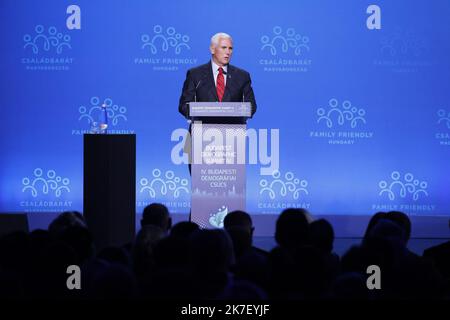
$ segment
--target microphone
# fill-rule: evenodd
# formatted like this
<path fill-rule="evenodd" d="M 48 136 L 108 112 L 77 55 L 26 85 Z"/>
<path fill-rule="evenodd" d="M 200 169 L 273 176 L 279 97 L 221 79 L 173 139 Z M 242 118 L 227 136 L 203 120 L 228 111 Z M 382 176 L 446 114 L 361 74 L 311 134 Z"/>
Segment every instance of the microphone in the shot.
<path fill-rule="evenodd" d="M 194 102 L 197 102 L 197 89 L 200 84 L 201 82 L 202 84 L 202 80 L 200 79 L 195 87 L 194 100 Z"/>
<path fill-rule="evenodd" d="M 201 83 L 202 81 L 203 80 L 199 80 L 199 81 L 195 87 L 195 92 L 194 101 L 197 102 L 196 93 L 197 89 Z"/>

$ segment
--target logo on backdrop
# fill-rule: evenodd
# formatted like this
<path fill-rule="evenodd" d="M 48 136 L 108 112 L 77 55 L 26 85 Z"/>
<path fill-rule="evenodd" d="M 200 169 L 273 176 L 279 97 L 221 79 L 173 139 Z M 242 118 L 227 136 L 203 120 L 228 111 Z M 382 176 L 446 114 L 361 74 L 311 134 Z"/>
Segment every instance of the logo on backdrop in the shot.
<path fill-rule="evenodd" d="M 161 202 L 174 212 L 178 212 L 181 209 L 190 209 L 190 190 L 188 178 L 182 178 L 175 175 L 174 171 L 168 170 L 163 173 L 161 169 L 157 168 L 153 169 L 150 177 L 142 177 L 139 181 L 138 190 L 139 188 L 139 197 L 143 201 L 138 201 L 137 206 L 140 207 L 144 207 L 154 202 Z"/>
<path fill-rule="evenodd" d="M 450 146 L 450 112 L 448 112 L 444 109 L 440 109 L 437 111 L 437 115 L 438 119 L 437 122 L 439 130 L 443 130 L 441 132 L 437 132 L 435 135 L 435 139 L 439 142 L 440 145 L 445 145 Z"/>
<path fill-rule="evenodd" d="M 218 228 L 223 228 L 224 224 L 224 221 L 225 217 L 228 213 L 228 208 L 225 206 L 223 206 L 219 209 L 218 209 L 216 213 L 210 215 L 209 222 L 211 226 Z"/>
<path fill-rule="evenodd" d="M 65 208 L 71 207 L 72 202 L 65 199 L 68 193 L 70 193 L 70 182 L 69 178 L 58 175 L 55 170 L 51 169 L 44 172 L 43 168 L 35 168 L 32 175 L 22 178 L 22 188 L 21 190 L 24 195 L 29 197 L 29 201 L 25 200 L 20 202 L 20 206 L 29 211 L 59 211 Z"/>
<path fill-rule="evenodd" d="M 168 27 L 165 29 L 160 25 L 154 25 L 152 34 L 145 33 L 140 36 L 140 45 L 142 56 L 134 58 L 134 63 L 140 65 L 152 65 L 153 70 L 158 71 L 177 71 L 181 65 L 191 66 L 197 64 L 197 58 L 193 58 L 190 54 L 191 48 L 189 43 L 190 39 L 189 35 L 178 33 L 173 26 Z"/>
<path fill-rule="evenodd" d="M 396 28 L 392 34 L 381 36 L 379 44 L 379 58 L 374 59 L 373 63 L 376 67 L 385 68 L 394 72 L 401 72 L 405 73 L 416 72 L 422 68 L 431 66 L 431 62 L 426 58 L 427 50 L 428 52 L 427 44 L 424 37 L 419 36 L 410 31 L 405 31 L 400 28 Z"/>
<path fill-rule="evenodd" d="M 113 102 L 112 98 L 106 98 L 102 101 L 100 98 L 95 96 L 90 98 L 90 103 L 88 106 L 82 105 L 78 108 L 78 120 L 79 124 L 84 125 L 82 129 L 72 129 L 72 135 L 81 135 L 85 133 L 95 133 L 93 127 L 97 127 L 99 122 L 104 122 L 105 114 L 106 111 L 107 125 L 107 132 L 113 134 L 133 134 L 135 130 L 122 129 L 124 124 L 128 122 L 127 109 L 125 106 L 121 106 Z"/>
<path fill-rule="evenodd" d="M 381 190 L 379 194 L 381 197 L 384 193 L 388 196 L 389 200 L 395 200 L 397 197 L 406 198 L 407 195 L 411 195 L 412 199 L 415 201 L 419 200 L 419 196 L 428 196 L 427 187 L 427 181 L 420 181 L 414 178 L 413 174 L 407 173 L 402 177 L 398 171 L 391 172 L 390 181 L 383 180 L 379 182 L 379 186 Z"/>
<path fill-rule="evenodd" d="M 319 107 L 316 111 L 316 125 L 323 129 L 320 131 L 310 131 L 309 136 L 312 139 L 323 139 L 327 140 L 328 144 L 352 145 L 357 141 L 371 139 L 373 138 L 373 132 L 365 131 L 363 129 L 366 125 L 366 110 L 362 108 L 353 105 L 351 101 L 346 100 L 341 103 L 335 98 L 329 100 L 327 107 Z"/>
<path fill-rule="evenodd" d="M 437 113 L 438 117 L 439 117 L 438 124 L 442 123 L 443 124 L 449 129 L 450 129 L 450 112 L 447 113 L 447 111 L 443 109 L 439 109 Z"/>
<path fill-rule="evenodd" d="M 289 171 L 284 174 L 277 170 L 272 173 L 269 179 L 265 177 L 259 180 L 258 208 L 262 210 L 265 213 L 277 213 L 286 208 L 301 208 L 310 209 L 310 203 L 304 202 L 303 199 L 309 195 L 308 186 L 308 181 L 304 179 L 296 178 L 293 172 Z"/>
<path fill-rule="evenodd" d="M 263 71 L 272 72 L 307 72 L 312 62 L 312 60 L 308 58 L 310 51 L 310 40 L 308 36 L 296 32 L 294 28 L 288 28 L 284 31 L 282 27 L 278 26 L 274 26 L 271 33 L 260 37 L 260 55 L 259 64 L 263 67 Z"/>
<path fill-rule="evenodd" d="M 25 56 L 21 58 L 21 63 L 25 66 L 26 70 L 53 71 L 67 71 L 73 62 L 73 57 L 69 56 L 72 49 L 71 40 L 71 36 L 59 31 L 54 25 L 47 28 L 42 25 L 36 25 L 33 33 L 28 33 L 23 36 L 24 45 L 23 46 Z"/>
<path fill-rule="evenodd" d="M 391 210 L 397 210 L 411 213 L 416 212 L 430 212 L 435 210 L 435 205 L 425 203 L 429 195 L 428 192 L 428 182 L 416 177 L 410 172 L 403 174 L 399 171 L 393 171 L 387 179 L 380 180 L 378 183 L 378 195 L 380 199 L 389 200 L 389 203 L 385 204 L 376 204 L 372 205 L 372 210 L 378 211 Z"/>
<path fill-rule="evenodd" d="M 159 25 L 155 25 L 153 29 L 154 32 L 153 35 L 144 34 L 141 36 L 142 44 L 142 49 L 148 48 L 151 54 L 155 55 L 159 52 L 166 52 L 170 49 L 178 56 L 183 50 L 186 51 L 190 50 L 189 41 L 190 40 L 188 35 L 182 35 L 176 32 L 174 27 L 168 27 L 164 32 L 163 27 Z"/>

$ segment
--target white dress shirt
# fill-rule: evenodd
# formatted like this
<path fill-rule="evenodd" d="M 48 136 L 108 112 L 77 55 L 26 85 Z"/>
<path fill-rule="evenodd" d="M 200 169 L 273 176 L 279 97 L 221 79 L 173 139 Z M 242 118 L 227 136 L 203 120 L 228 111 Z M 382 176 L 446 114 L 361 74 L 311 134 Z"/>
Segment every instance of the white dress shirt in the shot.
<path fill-rule="evenodd" d="M 217 77 L 219 73 L 218 69 L 221 68 L 213 61 L 215 60 L 211 60 L 212 70 L 213 72 L 215 85 L 217 86 Z M 223 66 L 222 68 L 224 72 L 224 86 L 226 86 L 227 76 L 226 77 L 227 70 L 227 66 Z"/>

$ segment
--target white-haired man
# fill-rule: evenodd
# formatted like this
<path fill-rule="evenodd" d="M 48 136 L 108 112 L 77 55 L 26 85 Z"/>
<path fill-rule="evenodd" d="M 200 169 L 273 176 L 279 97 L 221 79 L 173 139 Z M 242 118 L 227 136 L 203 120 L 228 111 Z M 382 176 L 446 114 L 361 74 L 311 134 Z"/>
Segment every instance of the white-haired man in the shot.
<path fill-rule="evenodd" d="M 229 64 L 233 50 L 233 41 L 230 35 L 223 33 L 217 33 L 211 38 L 210 51 L 212 56 L 210 61 L 203 65 L 188 70 L 179 103 L 179 112 L 188 118 L 188 103 L 196 101 L 199 102 L 242 102 L 240 101 L 250 102 L 252 106 L 252 117 L 256 110 L 256 103 L 251 83 L 250 73 Z"/>

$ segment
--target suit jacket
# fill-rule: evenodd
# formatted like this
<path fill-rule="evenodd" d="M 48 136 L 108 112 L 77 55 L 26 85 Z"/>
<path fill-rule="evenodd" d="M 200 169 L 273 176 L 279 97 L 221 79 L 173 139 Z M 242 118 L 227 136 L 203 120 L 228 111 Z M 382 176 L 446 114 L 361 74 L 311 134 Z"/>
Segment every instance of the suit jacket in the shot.
<path fill-rule="evenodd" d="M 179 102 L 179 112 L 187 118 L 188 116 L 188 103 L 196 101 L 199 102 L 217 102 L 218 98 L 212 70 L 211 60 L 210 62 L 188 70 Z M 252 103 L 252 117 L 255 112 L 257 107 L 251 83 L 250 73 L 231 65 L 228 65 L 226 77 L 226 84 L 222 102 L 239 102 L 243 101 Z"/>

